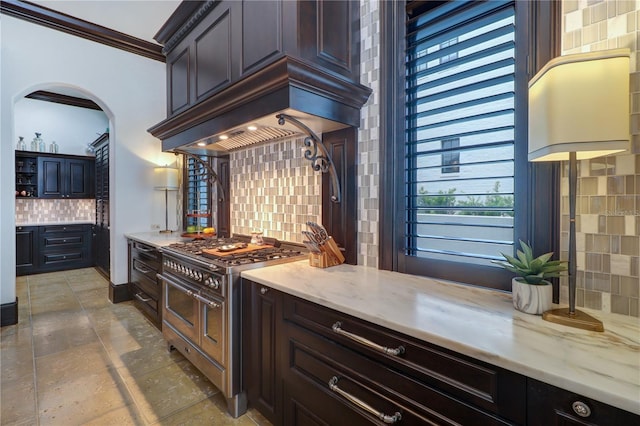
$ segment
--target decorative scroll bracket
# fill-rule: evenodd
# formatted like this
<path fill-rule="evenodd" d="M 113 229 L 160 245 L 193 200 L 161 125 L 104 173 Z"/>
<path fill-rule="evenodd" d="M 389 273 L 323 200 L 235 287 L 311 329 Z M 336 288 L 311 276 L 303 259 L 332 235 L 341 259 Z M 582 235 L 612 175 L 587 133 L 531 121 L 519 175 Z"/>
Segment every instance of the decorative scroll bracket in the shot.
<path fill-rule="evenodd" d="M 331 180 L 331 194 L 330 198 L 333 203 L 341 203 L 341 191 L 335 166 L 328 151 L 318 136 L 308 127 L 296 119 L 283 113 L 276 115 L 279 125 L 284 125 L 286 121 L 290 122 L 296 127 L 308 135 L 304 138 L 304 143 L 307 148 L 304 154 L 305 159 L 309 160 L 312 164 L 313 170 L 324 173 L 328 172 Z"/>
<path fill-rule="evenodd" d="M 223 201 L 225 200 L 225 196 L 224 189 L 217 174 L 206 161 L 202 160 L 199 156 L 179 149 L 174 149 L 173 151 L 176 155 L 181 154 L 196 161 L 200 167 L 197 172 L 200 176 L 201 180 L 205 180 L 211 185 L 217 185 L 219 193 L 219 198 Z"/>

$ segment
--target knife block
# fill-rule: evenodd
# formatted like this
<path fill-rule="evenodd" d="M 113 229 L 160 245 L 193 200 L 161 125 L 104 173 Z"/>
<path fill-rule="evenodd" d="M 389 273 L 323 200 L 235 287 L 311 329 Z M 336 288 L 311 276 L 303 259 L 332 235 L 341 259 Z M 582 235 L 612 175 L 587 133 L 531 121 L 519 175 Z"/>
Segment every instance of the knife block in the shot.
<path fill-rule="evenodd" d="M 309 253 L 309 264 L 313 267 L 326 268 L 344 263 L 345 259 L 332 237 L 329 237 L 327 241 L 322 245 L 320 247 L 321 253 Z"/>

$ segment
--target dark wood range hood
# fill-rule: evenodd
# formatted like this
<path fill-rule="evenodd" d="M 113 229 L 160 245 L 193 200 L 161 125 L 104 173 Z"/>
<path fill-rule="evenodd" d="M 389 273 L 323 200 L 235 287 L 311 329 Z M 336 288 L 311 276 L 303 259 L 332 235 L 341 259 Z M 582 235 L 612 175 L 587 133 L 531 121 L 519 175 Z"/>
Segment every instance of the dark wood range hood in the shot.
<path fill-rule="evenodd" d="M 150 128 L 149 132 L 162 141 L 162 151 L 181 150 L 209 155 L 224 154 L 231 150 L 255 143 L 294 136 L 301 131 L 289 123 L 278 123 L 277 115 L 283 113 L 303 123 L 314 132 L 321 134 L 359 125 L 361 109 L 372 91 L 359 83 L 359 23 L 357 2 L 290 1 L 274 0 L 270 1 L 225 1 L 183 2 L 156 36 L 156 40 L 164 45 L 167 58 L 167 119 Z"/>

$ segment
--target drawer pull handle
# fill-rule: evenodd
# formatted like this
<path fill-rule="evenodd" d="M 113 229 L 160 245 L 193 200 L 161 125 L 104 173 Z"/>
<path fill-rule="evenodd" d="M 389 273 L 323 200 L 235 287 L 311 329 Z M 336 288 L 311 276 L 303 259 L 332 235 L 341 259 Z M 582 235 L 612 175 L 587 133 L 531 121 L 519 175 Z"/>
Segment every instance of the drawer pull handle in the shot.
<path fill-rule="evenodd" d="M 134 263 L 133 267 L 135 270 L 144 274 L 149 274 L 147 273 L 154 272 L 152 270 L 141 267 Z"/>
<path fill-rule="evenodd" d="M 148 249 L 138 245 L 136 245 L 135 248 L 140 251 L 146 253 L 151 253 L 155 251 L 152 249 Z"/>
<path fill-rule="evenodd" d="M 333 324 L 332 329 L 335 333 L 342 335 L 365 346 L 369 347 L 380 352 L 390 355 L 397 356 L 404 354 L 405 350 L 404 346 L 399 346 L 396 348 L 391 348 L 384 346 L 378 344 L 367 339 L 363 337 L 346 331 L 342 329 L 342 323 L 339 321 Z"/>
<path fill-rule="evenodd" d="M 260 289 L 260 293 L 263 295 L 267 293 L 269 289 L 265 287 L 263 287 Z"/>
<path fill-rule="evenodd" d="M 363 401 L 346 392 L 339 388 L 337 384 L 339 379 L 337 376 L 333 376 L 330 380 L 328 384 L 330 390 L 338 394 L 360 408 L 368 412 L 385 423 L 386 424 L 394 424 L 402 419 L 401 413 L 397 412 L 393 415 L 386 414 L 375 409 Z"/>
<path fill-rule="evenodd" d="M 585 403 L 581 401 L 577 401 L 573 402 L 572 407 L 573 411 L 579 416 L 583 418 L 587 418 L 591 415 L 591 411 L 588 405 Z"/>
<path fill-rule="evenodd" d="M 152 300 L 153 299 L 147 298 L 142 297 L 140 293 L 136 293 L 135 296 L 137 299 L 145 303 L 146 303 Z"/>

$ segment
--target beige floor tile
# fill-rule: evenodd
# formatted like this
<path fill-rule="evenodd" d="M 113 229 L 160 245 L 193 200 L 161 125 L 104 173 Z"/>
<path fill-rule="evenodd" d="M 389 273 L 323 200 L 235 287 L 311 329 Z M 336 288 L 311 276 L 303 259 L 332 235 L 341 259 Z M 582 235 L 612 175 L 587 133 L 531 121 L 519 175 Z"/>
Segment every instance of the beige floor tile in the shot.
<path fill-rule="evenodd" d="M 129 405 L 133 402 L 122 381 L 114 369 L 105 369 L 66 378 L 50 386 L 38 386 L 37 393 L 40 425 L 81 425 L 100 417 L 112 411 Z"/>
<path fill-rule="evenodd" d="M 37 424 L 35 389 L 32 376 L 28 377 L 24 377 L 19 380 L 2 380 L 0 383 L 0 425 L 33 425 Z"/>
<path fill-rule="evenodd" d="M 98 337 L 91 325 L 86 315 L 76 312 L 66 312 L 62 313 L 48 312 L 45 314 L 41 314 L 34 318 L 33 332 L 34 338 L 34 353 L 36 358 L 47 355 L 63 351 L 71 348 L 99 341 Z"/>
<path fill-rule="evenodd" d="M 139 377 L 128 375 L 127 370 L 117 369 L 125 378 L 126 384 L 146 421 L 152 423 L 193 405 L 208 398 L 218 391 L 208 380 L 187 361 L 171 364 Z"/>
<path fill-rule="evenodd" d="M 96 272 L 96 275 L 81 275 L 69 276 L 67 280 L 69 287 L 76 291 L 82 290 L 97 289 L 104 289 L 108 293 L 108 289 L 109 285 L 108 281 L 101 276 Z"/>
<path fill-rule="evenodd" d="M 37 357 L 35 362 L 38 387 L 42 386 L 46 387 L 55 385 L 66 380 L 73 379 L 97 371 L 105 371 L 114 366 L 111 360 L 108 356 L 100 342 L 96 342 L 75 347 L 53 354 L 41 357 Z"/>
<path fill-rule="evenodd" d="M 33 349 L 31 341 L 31 329 L 25 328 L 13 334 L 2 336 L 0 347 L 0 363 L 1 367 L 0 378 L 1 383 L 23 379 L 30 377 L 34 378 L 34 370 Z"/>
<path fill-rule="evenodd" d="M 83 309 L 90 309 L 103 308 L 108 307 L 112 305 L 108 297 L 108 288 L 89 288 L 87 289 L 79 290 L 75 289 L 75 295 L 79 301 Z"/>
<path fill-rule="evenodd" d="M 134 404 L 129 405 L 112 410 L 102 415 L 84 423 L 84 426 L 105 426 L 109 425 L 126 426 L 132 426 L 145 425 L 146 423 Z"/>
<path fill-rule="evenodd" d="M 164 426 L 176 426 L 180 425 L 187 426 L 214 425 L 219 426 L 256 426 L 256 424 L 252 419 L 245 415 L 235 419 L 227 413 L 225 399 L 221 392 L 192 406 L 186 408 L 166 418 L 160 420 L 156 424 Z"/>

